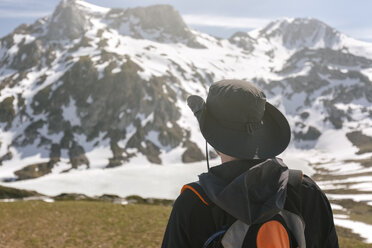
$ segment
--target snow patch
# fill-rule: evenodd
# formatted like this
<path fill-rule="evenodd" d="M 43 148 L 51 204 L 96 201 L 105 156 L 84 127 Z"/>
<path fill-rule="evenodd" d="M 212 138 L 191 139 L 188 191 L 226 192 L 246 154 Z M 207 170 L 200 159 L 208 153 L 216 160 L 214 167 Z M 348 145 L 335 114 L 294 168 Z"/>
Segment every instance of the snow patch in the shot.
<path fill-rule="evenodd" d="M 152 130 L 148 132 L 145 138 L 147 140 L 148 140 L 154 144 L 162 150 L 166 152 L 168 152 L 173 148 L 170 145 L 166 146 L 162 145 L 159 139 L 159 134 L 161 134 L 157 131 L 154 131 Z"/>
<path fill-rule="evenodd" d="M 67 106 L 62 105 L 62 114 L 65 120 L 70 122 L 71 126 L 80 126 L 81 124 L 80 119 L 77 114 L 76 101 L 72 98 L 70 98 L 69 103 Z"/>
<path fill-rule="evenodd" d="M 92 13 L 96 13 L 105 14 L 110 10 L 110 8 L 106 8 L 92 4 L 89 3 L 85 1 L 80 0 L 76 0 L 76 2 L 79 6 L 78 7 L 84 11 Z"/>
<path fill-rule="evenodd" d="M 82 193 L 91 196 L 99 196 L 103 194 L 115 194 L 119 196 L 124 197 L 131 195 L 139 195 L 143 197 L 153 197 L 158 198 L 173 199 L 177 198 L 181 189 L 184 184 L 198 180 L 198 175 L 207 171 L 205 160 L 201 162 L 186 164 L 176 164 L 164 166 L 145 164 L 140 164 L 103 169 L 85 170 L 81 171 L 73 170 L 68 173 L 56 174 L 50 174 L 43 177 L 34 179 L 9 183 L 1 183 L 2 185 L 12 187 L 31 190 L 35 190 L 43 194 L 51 196 L 57 195 L 63 193 Z M 215 166 L 219 164 L 219 160 L 211 160 L 211 166 Z M 144 156 L 138 156 L 134 159 L 148 161 Z M 299 161 L 294 159 L 292 167 L 295 167 Z"/>
<path fill-rule="evenodd" d="M 121 148 L 125 148 L 127 143 L 132 136 L 136 133 L 137 129 L 133 124 L 134 123 L 130 123 L 126 128 L 125 137 L 125 139 L 123 139 L 118 142 L 118 146 Z"/>
<path fill-rule="evenodd" d="M 342 218 L 339 218 L 335 217 L 334 219 L 334 223 L 339 226 L 349 229 L 351 229 L 353 232 L 358 234 L 365 239 L 367 243 L 372 243 L 372 235 L 371 237 L 372 229 L 372 225 L 364 224 L 366 223 L 351 220 Z"/>

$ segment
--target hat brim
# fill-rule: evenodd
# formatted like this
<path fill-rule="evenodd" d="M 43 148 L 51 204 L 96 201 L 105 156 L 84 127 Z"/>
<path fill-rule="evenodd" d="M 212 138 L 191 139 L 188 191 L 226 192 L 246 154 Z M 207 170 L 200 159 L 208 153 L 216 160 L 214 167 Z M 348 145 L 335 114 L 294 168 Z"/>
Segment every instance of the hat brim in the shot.
<path fill-rule="evenodd" d="M 230 156 L 242 159 L 266 159 L 274 157 L 278 155 L 284 151 L 290 142 L 291 133 L 289 123 L 283 114 L 275 107 L 266 101 L 264 116 L 262 117 L 263 125 L 251 134 L 247 132 L 230 129 L 222 126 L 208 113 L 205 102 L 201 97 L 193 95 L 187 99 L 188 104 L 193 111 L 198 120 L 201 132 L 204 137 L 211 146 L 223 153 Z"/>

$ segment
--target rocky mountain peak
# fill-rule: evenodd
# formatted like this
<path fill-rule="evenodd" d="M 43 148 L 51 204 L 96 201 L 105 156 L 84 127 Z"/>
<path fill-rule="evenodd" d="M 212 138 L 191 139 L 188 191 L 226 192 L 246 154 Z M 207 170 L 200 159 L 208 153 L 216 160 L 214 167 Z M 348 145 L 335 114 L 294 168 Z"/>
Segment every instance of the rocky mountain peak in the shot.
<path fill-rule="evenodd" d="M 281 39 L 283 45 L 287 48 L 294 49 L 292 48 L 311 47 L 316 47 L 331 48 L 336 45 L 340 42 L 340 33 L 336 30 L 324 23 L 316 19 L 310 18 L 297 18 L 293 19 L 288 18 L 280 20 L 274 21 L 270 23 L 265 27 L 259 31 L 259 36 L 269 39 L 273 39 L 277 38 Z"/>
<path fill-rule="evenodd" d="M 255 40 L 246 32 L 235 32 L 229 39 L 229 41 L 239 47 L 249 52 L 253 50 L 254 48 Z"/>
<path fill-rule="evenodd" d="M 146 29 L 155 29 L 158 27 L 162 27 L 166 32 L 171 33 L 175 35 L 182 35 L 186 29 L 188 29 L 186 25 L 183 21 L 180 15 L 172 6 L 168 5 L 154 5 L 147 7 L 139 7 L 131 9 L 127 9 L 127 15 L 132 16 L 139 19 L 143 28 Z"/>
<path fill-rule="evenodd" d="M 153 40 L 158 42 L 167 43 L 179 42 L 195 48 L 202 48 L 203 46 L 197 42 L 195 37 L 187 26 L 178 12 L 170 5 L 153 5 L 153 6 L 122 9 L 113 9 L 106 15 L 106 19 L 110 22 L 110 26 L 118 30 L 120 34 L 129 36 L 140 39 L 146 39 Z"/>
<path fill-rule="evenodd" d="M 85 30 L 88 25 L 88 21 L 86 17 L 78 7 L 75 0 L 62 0 L 55 10 L 51 18 L 49 23 L 47 37 L 49 40 L 53 40 L 74 39 L 81 37 Z"/>

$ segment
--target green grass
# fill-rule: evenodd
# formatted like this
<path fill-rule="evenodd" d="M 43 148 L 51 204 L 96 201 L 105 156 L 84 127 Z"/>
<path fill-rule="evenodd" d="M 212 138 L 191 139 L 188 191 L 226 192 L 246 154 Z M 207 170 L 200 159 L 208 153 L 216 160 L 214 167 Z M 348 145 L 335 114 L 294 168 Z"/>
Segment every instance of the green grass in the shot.
<path fill-rule="evenodd" d="M 123 206 L 106 202 L 94 201 L 59 201 L 52 203 L 47 203 L 40 201 L 19 201 L 10 203 L 0 203 L 0 247 L 4 248 L 63 247 L 100 247 L 151 248 L 160 247 L 162 239 L 171 209 L 170 206 L 137 204 Z M 352 233 L 347 229 L 337 227 L 341 248 L 361 248 L 372 247 L 372 245 L 364 244 L 359 236 Z M 366 211 L 363 206 L 356 206 L 359 211 Z M 343 201 L 344 205 L 350 204 Z"/>

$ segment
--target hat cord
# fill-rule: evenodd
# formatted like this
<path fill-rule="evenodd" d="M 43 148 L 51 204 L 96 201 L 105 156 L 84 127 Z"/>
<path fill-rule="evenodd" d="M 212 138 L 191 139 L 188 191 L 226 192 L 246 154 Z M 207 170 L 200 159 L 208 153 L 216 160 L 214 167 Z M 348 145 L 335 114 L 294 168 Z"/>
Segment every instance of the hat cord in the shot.
<path fill-rule="evenodd" d="M 210 171 L 209 160 L 208 148 L 208 144 L 206 140 L 206 159 L 207 163 L 208 173 Z"/>

